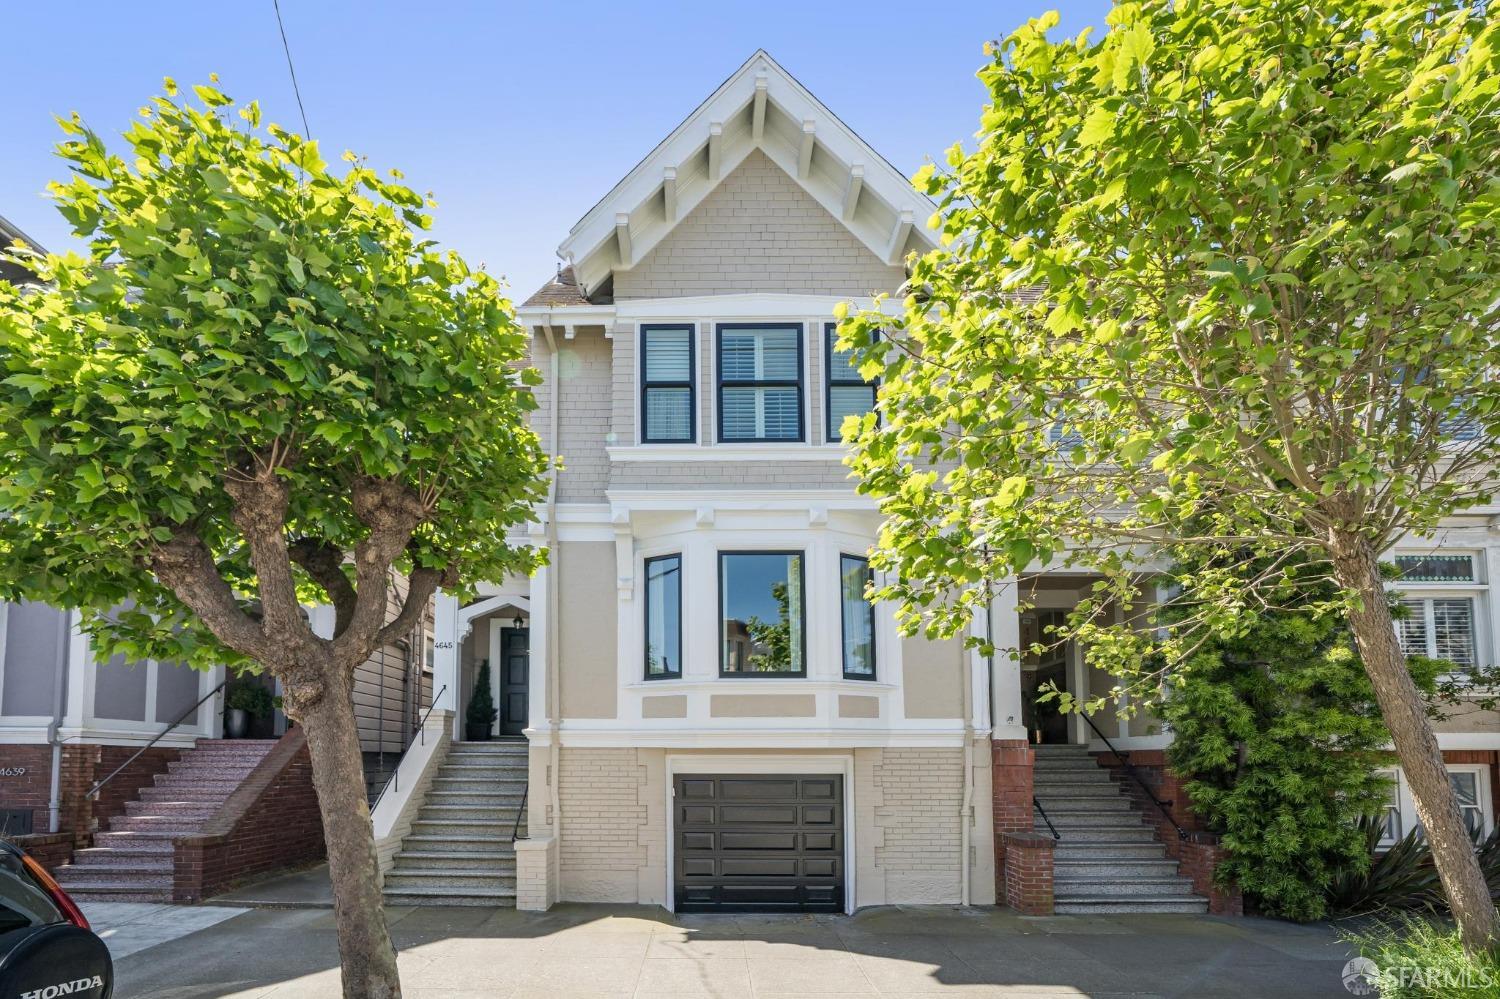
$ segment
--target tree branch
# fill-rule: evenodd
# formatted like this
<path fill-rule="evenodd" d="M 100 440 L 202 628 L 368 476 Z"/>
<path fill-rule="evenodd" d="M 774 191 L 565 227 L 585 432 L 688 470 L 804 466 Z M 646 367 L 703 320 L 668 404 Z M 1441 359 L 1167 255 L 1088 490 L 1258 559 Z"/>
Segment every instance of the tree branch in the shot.
<path fill-rule="evenodd" d="M 378 648 L 391 643 L 410 633 L 421 620 L 432 596 L 440 585 L 456 585 L 457 574 L 452 567 L 443 570 L 420 567 L 413 570 L 408 579 L 408 589 L 401 611 L 377 633 L 375 643 Z"/>
<path fill-rule="evenodd" d="M 289 558 L 306 571 L 311 579 L 323 588 L 335 610 L 335 625 L 332 637 L 336 638 L 346 630 L 352 618 L 357 602 L 356 590 L 343 571 L 344 551 L 322 539 L 302 538 L 288 547 Z"/>
<path fill-rule="evenodd" d="M 153 546 L 147 557 L 149 566 L 160 582 L 169 589 L 194 612 L 224 645 L 257 661 L 266 662 L 270 644 L 262 626 L 248 615 L 221 574 L 211 554 L 194 530 L 178 527 L 169 542 Z"/>

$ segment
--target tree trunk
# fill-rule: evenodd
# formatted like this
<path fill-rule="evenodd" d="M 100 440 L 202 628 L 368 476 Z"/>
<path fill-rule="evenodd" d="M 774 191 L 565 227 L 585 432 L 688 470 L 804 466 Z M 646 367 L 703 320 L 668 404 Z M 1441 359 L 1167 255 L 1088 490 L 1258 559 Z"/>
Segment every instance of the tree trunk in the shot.
<path fill-rule="evenodd" d="M 298 719 L 306 732 L 326 842 L 341 963 L 343 994 L 348 999 L 398 999 L 401 993 L 395 951 L 385 922 L 378 864 L 363 771 L 361 751 L 348 681 L 327 675 L 325 693 Z"/>
<path fill-rule="evenodd" d="M 1349 613 L 1350 626 L 1405 776 L 1465 948 L 1472 954 L 1492 949 L 1500 936 L 1500 922 L 1443 762 L 1439 745 L 1425 712 L 1423 699 L 1411 676 L 1395 633 L 1375 550 L 1367 540 L 1350 534 L 1335 537 L 1333 556 L 1334 574 L 1340 585 L 1358 594 L 1362 605 Z"/>

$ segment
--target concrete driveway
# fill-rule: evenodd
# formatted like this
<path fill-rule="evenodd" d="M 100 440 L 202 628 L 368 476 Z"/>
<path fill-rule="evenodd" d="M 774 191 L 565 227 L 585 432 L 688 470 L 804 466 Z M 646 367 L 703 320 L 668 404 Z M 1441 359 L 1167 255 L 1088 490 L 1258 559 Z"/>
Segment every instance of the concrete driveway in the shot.
<path fill-rule="evenodd" d="M 1264 920 L 1185 916 L 1021 917 L 1006 910 L 909 907 L 869 909 L 854 916 L 681 916 L 643 907 L 562 905 L 542 916 L 492 909 L 392 908 L 388 912 L 407 997 L 521 999 L 859 999 L 900 996 L 963 999 L 1027 996 L 1347 996 L 1339 976 L 1348 953 L 1329 926 L 1304 927 Z M 222 997 L 323 997 L 339 995 L 332 915 L 327 911 L 259 909 L 118 961 L 118 999 Z"/>

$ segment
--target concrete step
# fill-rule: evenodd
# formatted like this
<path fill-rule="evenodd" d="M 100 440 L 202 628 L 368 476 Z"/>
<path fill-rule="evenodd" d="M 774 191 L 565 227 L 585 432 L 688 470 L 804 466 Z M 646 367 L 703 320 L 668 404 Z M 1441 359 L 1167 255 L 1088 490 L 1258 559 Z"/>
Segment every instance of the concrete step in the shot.
<path fill-rule="evenodd" d="M 1146 860 L 1167 860 L 1164 846 L 1153 839 L 1145 840 L 1139 839 L 1122 841 L 1116 840 L 1095 840 L 1063 839 L 1057 841 L 1054 849 L 1054 864 L 1069 862 L 1107 863 Z"/>
<path fill-rule="evenodd" d="M 69 896 L 77 903 L 100 902 L 141 902 L 170 903 L 172 899 L 171 889 L 143 887 L 131 883 L 109 884 L 101 884 L 97 883 L 75 889 L 65 888 Z"/>
<path fill-rule="evenodd" d="M 1060 836 L 1059 843 L 1078 844 L 1106 842 L 1113 843 L 1144 843 L 1160 845 L 1154 838 L 1152 830 L 1139 824 L 1096 827 L 1081 826 L 1065 827 L 1053 822 Z M 1039 821 L 1033 827 L 1034 832 L 1051 836 L 1051 831 Z"/>
<path fill-rule="evenodd" d="M 403 839 L 401 847 L 402 851 L 456 853 L 473 854 L 509 850 L 511 846 L 510 832 L 506 829 L 503 836 L 479 838 L 454 834 L 444 831 L 425 831 L 417 830 Z M 524 822 L 520 834 L 524 838 L 526 831 Z"/>
<path fill-rule="evenodd" d="M 116 816 L 110 820 L 110 832 L 158 832 L 176 835 L 194 832 L 201 828 L 205 820 L 197 818 L 174 816 Z"/>
<path fill-rule="evenodd" d="M 452 806 L 465 805 L 508 808 L 513 811 L 521 804 L 522 795 L 493 792 L 471 791 L 429 791 L 426 800 L 427 804 Z"/>
<path fill-rule="evenodd" d="M 121 847 L 93 847 L 75 851 L 73 863 L 79 866 L 95 867 L 114 866 L 141 867 L 168 870 L 172 870 L 172 854 L 170 850 L 143 849 L 128 845 Z"/>
<path fill-rule="evenodd" d="M 472 871 L 483 873 L 515 873 L 515 853 L 509 849 L 508 844 L 506 849 L 484 849 L 467 852 L 442 850 L 402 850 L 394 856 L 394 871 L 409 871 L 417 869 L 440 869 Z"/>
<path fill-rule="evenodd" d="M 177 816 L 206 819 L 214 814 L 220 806 L 220 802 L 203 800 L 197 801 L 161 801 L 161 800 L 126 801 L 126 815 L 131 816 Z"/>
<path fill-rule="evenodd" d="M 1103 771 L 1071 770 L 1045 774 L 1034 771 L 1033 789 L 1039 792 L 1045 789 L 1067 789 L 1101 787 L 1109 787 L 1120 789 L 1121 785 L 1112 779 L 1108 773 Z"/>
<path fill-rule="evenodd" d="M 1162 897 L 1132 896 L 1128 900 L 1116 897 L 1076 897 L 1054 902 L 1054 913 L 1061 915 L 1076 914 L 1080 915 L 1146 913 L 1169 913 L 1202 914 L 1207 913 L 1207 899 L 1195 896 L 1166 896 Z"/>
<path fill-rule="evenodd" d="M 1043 801 L 1043 808 L 1055 827 L 1060 831 L 1070 829 L 1104 827 L 1104 826 L 1150 828 L 1142 822 L 1140 813 L 1128 808 L 1122 809 L 1095 809 L 1079 811 L 1061 811 L 1055 812 Z M 1035 814 L 1035 823 L 1041 823 L 1042 819 L 1040 814 Z"/>
<path fill-rule="evenodd" d="M 514 824 L 519 805 L 519 800 L 509 807 L 499 806 L 481 806 L 461 804 L 456 805 L 424 803 L 419 811 L 418 820 L 465 820 L 483 824 L 498 823 L 507 823 Z"/>
<path fill-rule="evenodd" d="M 1192 884 L 1189 879 L 1175 876 L 1164 878 L 1112 878 L 1101 880 L 1054 879 L 1054 896 L 1059 899 L 1077 897 L 1134 896 L 1166 897 L 1192 894 Z"/>
<path fill-rule="evenodd" d="M 1076 856 L 1058 856 L 1054 852 L 1054 863 L 1055 879 L 1082 878 L 1108 879 L 1114 877 L 1159 877 L 1176 876 L 1179 866 L 1177 861 L 1169 858 L 1148 858 L 1096 857 L 1091 854 Z"/>
<path fill-rule="evenodd" d="M 428 793 L 443 792 L 497 793 L 518 796 L 525 792 L 527 785 L 525 776 L 513 779 L 504 777 L 445 777 L 440 774 L 433 779 Z"/>
<path fill-rule="evenodd" d="M 218 804 L 228 797 L 231 789 L 221 786 L 211 787 L 176 787 L 170 786 L 144 786 L 138 793 L 139 800 L 146 802 L 193 802 Z"/>
<path fill-rule="evenodd" d="M 1133 804 L 1130 799 L 1119 795 L 1102 795 L 1071 797 L 1037 796 L 1042 808 L 1049 816 L 1064 815 L 1129 812 L 1133 811 Z"/>
<path fill-rule="evenodd" d="M 459 892 L 442 889 L 429 890 L 417 888 L 405 888 L 394 890 L 387 890 L 384 894 L 385 905 L 475 907 L 515 907 L 515 891 L 512 887 L 481 890 L 470 889 Z"/>
<path fill-rule="evenodd" d="M 385 888 L 387 892 L 411 889 L 428 891 L 447 890 L 466 893 L 473 890 L 510 890 L 513 894 L 515 887 L 515 872 L 480 872 L 466 869 L 444 868 L 397 869 L 385 874 Z"/>
<path fill-rule="evenodd" d="M 157 774 L 154 780 L 154 786 L 158 789 L 166 789 L 186 791 L 202 791 L 215 792 L 226 798 L 244 777 L 223 777 L 204 774 Z"/>
<path fill-rule="evenodd" d="M 412 833 L 418 835 L 444 835 L 491 841 L 502 839 L 508 843 L 511 836 L 512 824 L 499 821 L 490 822 L 455 819 L 427 819 L 419 816 L 412 826 Z M 524 822 L 521 829 L 524 836 Z"/>
<path fill-rule="evenodd" d="M 162 831 L 138 832 L 134 831 L 109 831 L 95 834 L 94 839 L 97 848 L 109 848 L 122 847 L 139 853 L 146 852 L 171 854 L 173 847 L 172 840 L 181 833 Z"/>
<path fill-rule="evenodd" d="M 170 867 L 132 865 L 106 866 L 82 866 L 74 864 L 61 866 L 54 872 L 59 883 L 70 893 L 75 887 L 84 888 L 95 885 L 111 885 L 132 884 L 144 889 L 161 889 L 170 890 L 174 873 Z"/>

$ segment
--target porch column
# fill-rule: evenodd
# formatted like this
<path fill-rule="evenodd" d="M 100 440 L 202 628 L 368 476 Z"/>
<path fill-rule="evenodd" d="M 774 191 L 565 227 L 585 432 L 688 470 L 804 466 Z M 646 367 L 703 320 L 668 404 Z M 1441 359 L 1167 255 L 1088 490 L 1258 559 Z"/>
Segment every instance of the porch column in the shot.
<path fill-rule="evenodd" d="M 1020 623 L 1018 609 L 1018 582 L 1012 578 L 1003 582 L 996 592 L 989 608 L 991 633 L 995 651 L 991 692 L 992 702 L 993 740 L 1019 739 L 1024 742 L 1028 738 L 1023 719 L 1019 660 L 1011 657 L 1020 651 Z"/>
<path fill-rule="evenodd" d="M 433 709 L 453 712 L 454 738 L 458 738 L 461 721 L 457 706 L 460 690 L 459 653 L 460 644 L 459 627 L 460 606 L 457 597 L 440 589 L 435 595 L 434 623 Z"/>
<path fill-rule="evenodd" d="M 1007 899 L 1007 844 L 1012 833 L 1030 833 L 1033 825 L 1033 755 L 1023 721 L 1021 702 L 1020 663 L 1011 656 L 1019 653 L 1020 637 L 1017 584 L 1013 579 L 1004 582 L 991 601 L 989 627 L 995 650 L 991 694 L 992 719 L 991 766 L 993 839 L 997 899 Z M 1011 871 L 1012 881 L 1019 872 Z"/>

